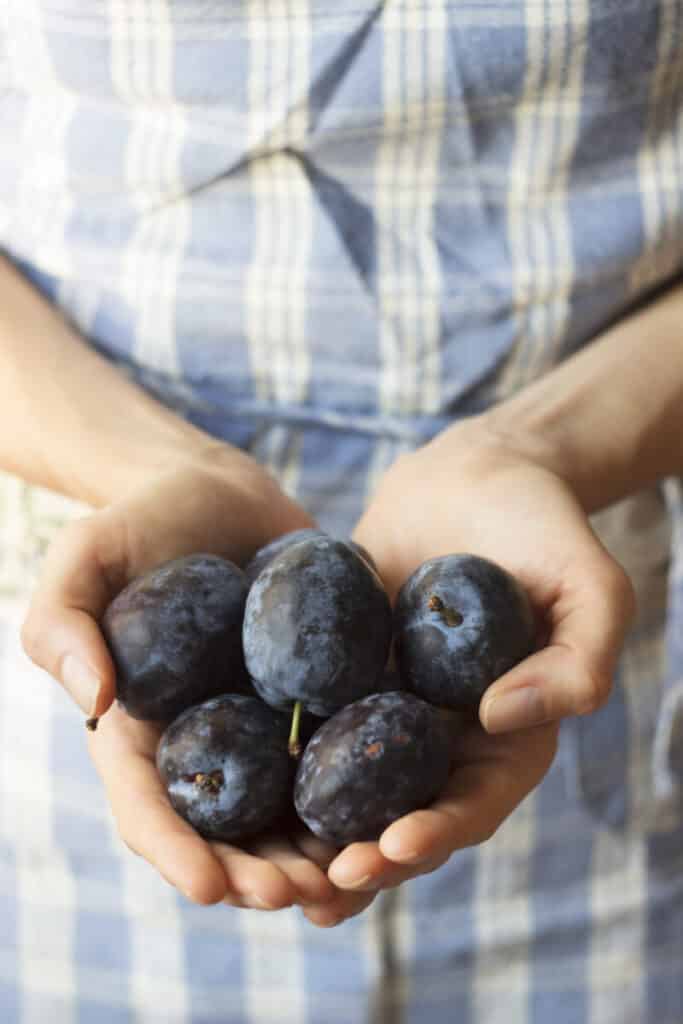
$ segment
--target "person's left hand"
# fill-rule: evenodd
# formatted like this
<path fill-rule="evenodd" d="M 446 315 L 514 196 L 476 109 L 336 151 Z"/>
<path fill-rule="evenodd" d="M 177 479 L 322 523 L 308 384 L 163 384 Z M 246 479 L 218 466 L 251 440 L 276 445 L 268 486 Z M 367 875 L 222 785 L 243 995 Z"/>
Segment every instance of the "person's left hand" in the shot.
<path fill-rule="evenodd" d="M 165 561 L 194 552 L 212 552 L 242 563 L 262 544 L 290 530 L 314 525 L 306 511 L 290 499 L 267 473 L 248 456 L 217 442 L 200 457 L 178 451 L 177 461 L 89 515 L 69 523 L 49 549 L 22 630 L 23 645 L 33 661 L 62 683 L 88 718 L 100 717 L 96 731 L 87 732 L 88 749 L 103 783 L 120 839 L 190 900 L 201 905 L 222 901 L 232 906 L 275 910 L 295 904 L 317 911 L 320 925 L 331 925 L 365 907 L 370 899 L 367 895 L 336 890 L 324 872 L 337 851 L 309 837 L 281 832 L 240 844 L 206 841 L 174 810 L 157 771 L 155 756 L 163 725 L 131 718 L 116 701 L 116 670 L 99 624 L 106 606 L 127 583 Z"/>
<path fill-rule="evenodd" d="M 416 453 L 400 457 L 386 474 L 353 536 L 371 552 L 393 600 L 405 579 L 427 558 L 464 551 L 492 559 L 517 577 L 527 591 L 539 619 L 539 649 L 489 687 L 479 708 L 479 720 L 454 726 L 453 768 L 445 791 L 429 808 L 410 813 L 389 826 L 377 842 L 354 843 L 339 852 L 328 868 L 328 876 L 337 888 L 372 894 L 442 865 L 455 850 L 485 841 L 543 778 L 553 761 L 561 717 L 592 712 L 609 696 L 613 671 L 634 609 L 633 589 L 627 576 L 600 543 L 569 483 L 538 460 L 491 434 L 478 420 L 451 428 Z M 305 913 L 316 924 L 317 909 Z"/>

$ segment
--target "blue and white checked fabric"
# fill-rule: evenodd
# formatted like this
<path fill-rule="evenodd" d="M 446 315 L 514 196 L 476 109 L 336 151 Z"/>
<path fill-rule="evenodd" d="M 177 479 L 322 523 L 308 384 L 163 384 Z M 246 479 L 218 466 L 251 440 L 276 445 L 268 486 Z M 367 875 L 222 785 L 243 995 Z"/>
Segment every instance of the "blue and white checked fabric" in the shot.
<path fill-rule="evenodd" d="M 72 0 L 6 0 L 0 7 L 0 247 L 106 356 L 182 415 L 255 454 L 329 529 L 348 532 L 384 467 L 450 422 L 514 393 L 680 275 L 683 264 L 683 0 Z M 640 609 L 608 705 L 590 718 L 565 723 L 558 757 L 547 778 L 486 845 L 458 854 L 438 872 L 382 896 L 365 915 L 327 933 L 314 929 L 294 910 L 273 915 L 191 906 L 120 845 L 85 748 L 80 715 L 20 651 L 17 624 L 46 546 L 62 522 L 84 509 L 5 476 L 0 487 L 0 1012 L 3 1024 L 140 1022 L 154 1024 L 683 1024 L 683 508 L 679 481 L 637 496 L 595 517 L 595 527 L 635 580 Z"/>

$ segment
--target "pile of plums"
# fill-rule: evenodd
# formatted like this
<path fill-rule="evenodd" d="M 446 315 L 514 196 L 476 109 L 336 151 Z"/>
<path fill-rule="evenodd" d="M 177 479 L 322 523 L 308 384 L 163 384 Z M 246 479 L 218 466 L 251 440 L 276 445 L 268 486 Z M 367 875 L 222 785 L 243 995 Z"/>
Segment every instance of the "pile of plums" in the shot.
<path fill-rule="evenodd" d="M 117 668 L 117 700 L 132 717 L 164 723 L 156 763 L 173 807 L 204 837 L 229 841 L 249 838 L 297 815 L 315 835 L 338 846 L 377 837 L 394 820 L 433 801 L 444 788 L 449 772 L 451 740 L 439 708 L 476 709 L 487 686 L 533 650 L 535 627 L 529 600 L 515 579 L 493 562 L 466 553 L 427 560 L 402 586 L 394 611 L 370 555 L 355 542 L 336 539 L 316 529 L 306 529 L 282 536 L 259 551 L 244 569 L 216 555 L 196 554 L 171 561 L 133 581 L 114 599 L 103 616 L 102 629 Z M 393 640 L 398 680 L 387 668 Z"/>

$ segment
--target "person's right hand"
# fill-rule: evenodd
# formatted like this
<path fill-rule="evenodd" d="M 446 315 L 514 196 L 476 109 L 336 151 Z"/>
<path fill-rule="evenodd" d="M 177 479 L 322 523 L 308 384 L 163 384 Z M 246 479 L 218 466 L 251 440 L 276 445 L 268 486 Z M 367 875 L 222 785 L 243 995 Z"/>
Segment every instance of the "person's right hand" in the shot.
<path fill-rule="evenodd" d="M 372 896 L 338 892 L 324 873 L 335 852 L 307 836 L 300 843 L 282 835 L 241 846 L 206 841 L 172 809 L 156 769 L 155 757 L 161 726 L 131 719 L 115 701 L 116 683 L 114 666 L 98 624 L 108 603 L 131 580 L 167 560 L 194 552 L 212 552 L 243 564 L 256 548 L 286 531 L 313 525 L 307 513 L 284 494 L 275 481 L 248 456 L 219 443 L 209 448 L 201 464 L 195 459 L 182 462 L 111 504 L 68 525 L 49 550 L 22 631 L 23 646 L 32 660 L 61 682 L 88 717 L 103 716 L 96 731 L 88 734 L 90 753 L 105 786 L 121 839 L 191 900 L 203 904 L 223 901 L 234 905 L 275 909 L 295 903 L 317 909 L 320 924 L 331 924 L 365 907 Z"/>

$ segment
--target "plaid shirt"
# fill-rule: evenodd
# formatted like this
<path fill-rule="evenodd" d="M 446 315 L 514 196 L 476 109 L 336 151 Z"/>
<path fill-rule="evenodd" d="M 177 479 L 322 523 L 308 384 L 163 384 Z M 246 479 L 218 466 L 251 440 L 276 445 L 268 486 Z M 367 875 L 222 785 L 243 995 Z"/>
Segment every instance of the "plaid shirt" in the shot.
<path fill-rule="evenodd" d="M 106 356 L 182 415 L 255 454 L 333 531 L 349 531 L 382 469 L 456 418 L 486 408 L 539 376 L 679 275 L 683 264 L 683 0 L 26 0 L 6 0 L 0 7 L 0 247 Z M 315 930 L 294 909 L 274 915 L 190 906 L 120 845 L 84 745 L 80 716 L 20 651 L 17 624 L 46 545 L 62 522 L 83 509 L 5 476 L 0 482 L 0 865 L 0 1019 L 4 1024 L 132 1022 L 174 1024 L 363 1024 L 681 1024 L 683 932 L 683 513 L 677 480 L 595 516 L 595 527 L 633 577 L 641 604 L 608 705 L 592 717 L 565 722 L 558 757 L 544 782 L 484 846 L 458 853 L 441 870 L 378 898 L 367 913 L 330 932 Z"/>

